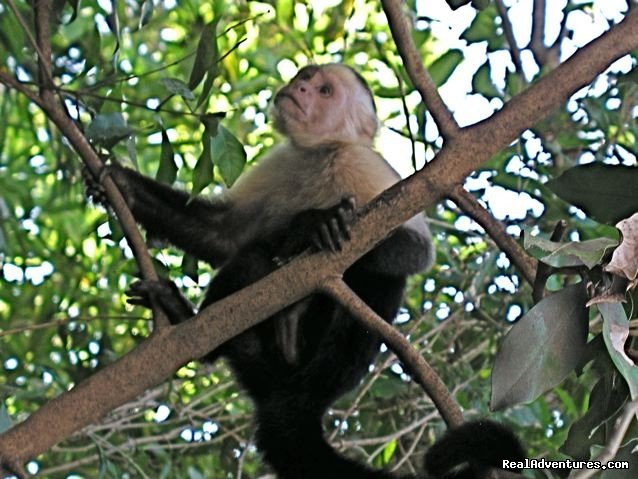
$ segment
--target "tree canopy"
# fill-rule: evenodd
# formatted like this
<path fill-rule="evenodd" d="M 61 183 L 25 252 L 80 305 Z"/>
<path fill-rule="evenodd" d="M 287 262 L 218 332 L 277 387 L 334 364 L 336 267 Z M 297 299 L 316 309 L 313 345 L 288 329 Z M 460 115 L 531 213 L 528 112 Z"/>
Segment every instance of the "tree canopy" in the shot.
<path fill-rule="evenodd" d="M 253 445 L 252 407 L 223 361 L 208 366 L 186 361 L 166 380 L 151 375 L 160 365 L 136 360 L 136 352 L 163 359 L 157 340 L 188 355 L 190 346 L 150 332 L 163 327 L 147 310 L 127 305 L 125 290 L 144 267 L 125 221 L 85 200 L 81 169 L 95 167 L 90 152 L 110 156 L 194 194 L 211 194 L 229 185 L 279 139 L 268 122 L 268 104 L 274 91 L 308 63 L 345 62 L 360 71 L 376 97 L 381 127 L 376 147 L 405 177 L 419 171 L 362 219 L 362 233 L 381 238 L 392 225 L 378 219 L 407 217 L 425 207 L 436 242 L 436 263 L 430 271 L 412 278 L 396 328 L 447 385 L 466 418 L 490 416 L 510 424 L 525 442 L 529 457 L 551 459 L 615 458 L 638 468 L 635 454 L 638 375 L 635 335 L 638 252 L 637 83 L 638 16 L 635 1 L 406 0 L 291 1 L 48 1 L 0 0 L 0 477 L 29 474 L 50 478 L 154 477 L 261 478 L 270 472 Z M 327 438 L 345 453 L 380 467 L 418 471 L 424 450 L 445 428 L 441 413 L 423 389 L 416 364 L 390 339 L 359 389 L 340 399 L 324 422 Z M 151 262 L 158 274 L 171 277 L 194 302 L 201 298 L 214 270 L 166 245 L 150 244 Z M 633 477 L 630 471 L 606 471 L 601 477 Z M 130 387 L 117 389 L 111 372 Z M 84 398 L 72 409 L 64 397 Z M 562 477 L 555 470 L 542 477 Z M 146 377 L 150 387 L 137 389 Z"/>

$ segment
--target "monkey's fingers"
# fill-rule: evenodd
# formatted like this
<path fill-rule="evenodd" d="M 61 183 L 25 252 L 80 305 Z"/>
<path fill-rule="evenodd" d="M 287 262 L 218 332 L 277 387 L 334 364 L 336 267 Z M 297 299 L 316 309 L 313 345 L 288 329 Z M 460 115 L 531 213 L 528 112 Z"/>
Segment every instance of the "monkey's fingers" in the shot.
<path fill-rule="evenodd" d="M 337 233 L 342 240 L 349 241 L 351 238 L 351 224 L 354 217 L 354 210 L 349 209 L 338 208 L 336 219 L 338 223 L 337 227 L 338 231 Z"/>
<path fill-rule="evenodd" d="M 345 210 L 351 211 L 353 214 L 356 209 L 356 200 L 354 196 L 345 196 L 341 201 L 340 206 Z"/>
<path fill-rule="evenodd" d="M 132 283 L 126 291 L 127 299 L 127 303 L 133 305 L 137 305 L 149 308 L 151 307 L 151 296 L 156 293 L 152 283 L 159 283 L 155 281 L 146 281 L 140 280 Z"/>
<path fill-rule="evenodd" d="M 337 247 L 333 239 L 330 225 L 331 221 L 329 221 L 320 225 L 317 232 L 313 238 L 313 242 L 318 249 L 322 250 L 329 250 L 333 252 L 337 252 Z"/>
<path fill-rule="evenodd" d="M 135 306 L 140 306 L 151 309 L 149 308 L 151 307 L 150 302 L 147 298 L 142 297 L 138 297 L 128 296 L 126 302 L 129 304 Z"/>
<path fill-rule="evenodd" d="M 82 177 L 84 182 L 85 192 L 86 196 L 90 199 L 96 204 L 107 206 L 108 203 L 104 189 L 100 183 L 86 166 L 83 166 L 81 170 Z"/>

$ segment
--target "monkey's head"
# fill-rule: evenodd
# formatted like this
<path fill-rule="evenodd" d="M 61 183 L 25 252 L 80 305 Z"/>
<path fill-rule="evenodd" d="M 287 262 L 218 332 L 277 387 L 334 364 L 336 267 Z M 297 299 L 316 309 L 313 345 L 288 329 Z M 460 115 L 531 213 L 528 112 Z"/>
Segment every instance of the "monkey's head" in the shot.
<path fill-rule="evenodd" d="M 300 70 L 290 83 L 276 93 L 271 111 L 275 127 L 299 147 L 313 148 L 338 144 L 355 144 L 371 146 L 378 127 L 378 122 L 372 95 L 364 79 L 349 67 L 338 64 L 329 64 L 322 66 L 308 66 Z"/>

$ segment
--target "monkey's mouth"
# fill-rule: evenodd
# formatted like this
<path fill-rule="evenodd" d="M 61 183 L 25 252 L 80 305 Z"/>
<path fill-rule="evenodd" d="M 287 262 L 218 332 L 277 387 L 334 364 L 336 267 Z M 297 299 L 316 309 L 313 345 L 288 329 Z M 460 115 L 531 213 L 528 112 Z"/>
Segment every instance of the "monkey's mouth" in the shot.
<path fill-rule="evenodd" d="M 305 115 L 305 111 L 301 105 L 293 95 L 284 92 L 280 92 L 276 95 L 275 99 L 275 103 L 279 103 L 283 98 L 287 98 L 291 100 L 299 110 L 303 112 Z"/>

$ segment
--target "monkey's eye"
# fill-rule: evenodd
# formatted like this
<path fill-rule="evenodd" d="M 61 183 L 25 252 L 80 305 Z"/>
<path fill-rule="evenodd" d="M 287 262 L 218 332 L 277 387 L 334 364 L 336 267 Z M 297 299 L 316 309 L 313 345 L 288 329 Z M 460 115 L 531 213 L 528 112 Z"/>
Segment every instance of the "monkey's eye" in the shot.
<path fill-rule="evenodd" d="M 323 96 L 330 96 L 332 93 L 332 87 L 329 85 L 322 85 L 319 90 L 319 93 Z"/>

